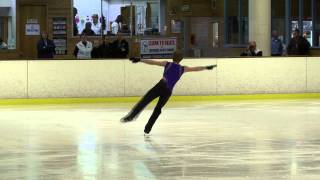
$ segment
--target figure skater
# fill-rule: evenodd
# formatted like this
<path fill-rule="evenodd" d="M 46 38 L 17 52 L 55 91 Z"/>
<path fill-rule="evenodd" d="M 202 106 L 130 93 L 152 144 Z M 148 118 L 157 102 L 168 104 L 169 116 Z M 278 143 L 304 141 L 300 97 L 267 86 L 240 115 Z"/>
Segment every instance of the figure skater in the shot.
<path fill-rule="evenodd" d="M 183 73 L 190 72 L 206 70 L 211 70 L 218 65 L 201 66 L 197 67 L 192 67 L 184 66 L 180 65 L 181 60 L 182 62 L 183 56 L 180 51 L 176 51 L 173 55 L 173 62 L 161 61 L 148 60 L 137 58 L 129 58 L 134 63 L 142 62 L 146 64 L 153 65 L 162 66 L 164 67 L 164 71 L 162 79 L 151 89 L 147 92 L 145 96 L 139 101 L 127 115 L 121 119 L 121 122 L 126 123 L 134 120 L 147 105 L 156 98 L 159 97 L 157 104 L 148 122 L 145 127 L 144 131 L 145 135 L 149 134 L 155 122 L 161 113 L 161 110 L 165 104 L 166 104 L 170 97 L 173 89 L 175 85 L 179 80 Z"/>

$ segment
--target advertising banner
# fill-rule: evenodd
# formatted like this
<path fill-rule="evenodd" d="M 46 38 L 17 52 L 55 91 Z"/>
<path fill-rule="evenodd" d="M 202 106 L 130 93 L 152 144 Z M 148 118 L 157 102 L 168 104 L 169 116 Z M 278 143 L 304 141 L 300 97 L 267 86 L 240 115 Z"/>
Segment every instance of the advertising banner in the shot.
<path fill-rule="evenodd" d="M 141 39 L 140 48 L 141 57 L 144 58 L 171 58 L 173 53 L 177 48 L 177 39 L 175 38 L 148 38 L 144 39 Z"/>

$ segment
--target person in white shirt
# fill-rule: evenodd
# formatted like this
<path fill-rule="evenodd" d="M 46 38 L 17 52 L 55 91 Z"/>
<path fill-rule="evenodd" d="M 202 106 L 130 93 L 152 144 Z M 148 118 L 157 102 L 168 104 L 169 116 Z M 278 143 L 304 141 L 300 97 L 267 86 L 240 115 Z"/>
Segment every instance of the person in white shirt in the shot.
<path fill-rule="evenodd" d="M 112 30 L 112 34 L 116 35 L 117 34 L 119 33 L 117 32 L 121 32 L 122 20 L 122 18 L 123 20 L 122 15 L 118 15 L 116 19 L 111 25 Z"/>
<path fill-rule="evenodd" d="M 101 22 L 100 24 L 98 14 L 94 14 L 93 16 L 92 14 L 92 21 L 93 19 L 92 27 L 91 27 L 95 34 L 96 35 L 100 35 L 101 33 Z"/>
<path fill-rule="evenodd" d="M 93 48 L 92 43 L 88 41 L 87 42 L 87 37 L 85 33 L 81 34 L 80 37 L 81 41 L 76 44 L 74 52 L 74 56 L 78 58 L 76 59 L 91 59 L 91 52 Z"/>

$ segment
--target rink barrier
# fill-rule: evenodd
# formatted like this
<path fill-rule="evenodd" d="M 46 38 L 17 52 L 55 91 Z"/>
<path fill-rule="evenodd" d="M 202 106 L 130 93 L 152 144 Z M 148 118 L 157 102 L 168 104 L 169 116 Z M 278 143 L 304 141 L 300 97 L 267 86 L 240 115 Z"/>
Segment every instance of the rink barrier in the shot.
<path fill-rule="evenodd" d="M 159 81 L 163 73 L 163 67 L 152 66 L 141 63 L 133 64 L 126 60 L 33 60 L 31 61 L 0 61 L 0 99 L 37 99 L 60 98 L 85 98 L 128 97 L 141 96 Z M 228 95 L 265 94 L 289 94 L 312 93 L 320 93 L 320 60 L 316 57 L 280 57 L 278 58 L 239 58 L 217 59 L 213 58 L 195 59 L 185 59 L 181 64 L 189 66 L 201 66 L 211 64 L 217 64 L 218 68 L 211 71 L 194 72 L 183 75 L 180 82 L 178 82 L 173 92 L 173 96 L 205 96 Z"/>
<path fill-rule="evenodd" d="M 250 101 L 264 101 L 273 100 L 271 101 L 278 100 L 309 100 L 320 99 L 320 93 L 309 93 L 305 94 L 268 94 L 246 95 L 228 95 L 206 96 L 171 96 L 169 103 L 176 102 L 227 102 Z M 59 105 L 60 104 L 86 104 L 109 103 L 135 103 L 140 100 L 141 97 L 110 97 L 108 98 L 59 98 L 37 99 L 0 99 L 0 106 L 23 105 L 36 105 L 55 104 Z"/>

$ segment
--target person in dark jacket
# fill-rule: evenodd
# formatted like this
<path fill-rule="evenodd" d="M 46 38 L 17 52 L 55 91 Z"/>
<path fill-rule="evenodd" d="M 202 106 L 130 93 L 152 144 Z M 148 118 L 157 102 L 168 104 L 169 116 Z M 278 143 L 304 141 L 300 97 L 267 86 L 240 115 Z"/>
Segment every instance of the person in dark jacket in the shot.
<path fill-rule="evenodd" d="M 117 40 L 116 40 L 112 43 L 113 51 L 113 57 L 116 58 L 126 58 L 129 52 L 129 46 L 128 42 L 124 39 L 120 33 L 118 33 L 117 36 Z"/>
<path fill-rule="evenodd" d="M 308 55 L 310 47 L 310 43 L 305 38 L 300 35 L 300 32 L 297 28 L 293 33 L 293 38 L 291 39 L 287 48 L 287 51 L 288 55 Z"/>
<path fill-rule="evenodd" d="M 55 53 L 55 45 L 52 40 L 51 41 L 48 37 L 48 34 L 46 32 L 42 32 L 41 37 L 37 44 L 38 58 L 53 58 Z"/>
<path fill-rule="evenodd" d="M 257 46 L 255 41 L 251 41 L 246 49 L 242 54 L 241 52 L 241 56 L 262 56 L 262 54 L 263 54 L 261 50 L 257 49 Z"/>
<path fill-rule="evenodd" d="M 100 48 L 101 56 L 103 58 L 111 58 L 113 57 L 113 53 L 112 44 L 110 40 L 107 36 L 103 36 L 103 41 L 99 48 Z"/>
<path fill-rule="evenodd" d="M 102 54 L 99 45 L 100 47 L 100 44 L 98 40 L 94 40 L 93 43 L 93 47 L 91 53 L 91 58 L 96 59 L 101 58 L 102 56 Z"/>
<path fill-rule="evenodd" d="M 92 36 L 96 35 L 94 31 L 92 29 L 92 23 L 91 22 L 87 22 L 85 25 L 85 30 L 84 28 L 81 34 L 86 34 L 88 36 Z"/>
<path fill-rule="evenodd" d="M 79 32 L 76 20 L 75 18 L 78 13 L 78 12 L 77 8 L 73 7 L 73 35 L 76 36 L 80 33 Z"/>

